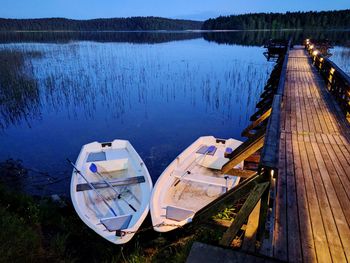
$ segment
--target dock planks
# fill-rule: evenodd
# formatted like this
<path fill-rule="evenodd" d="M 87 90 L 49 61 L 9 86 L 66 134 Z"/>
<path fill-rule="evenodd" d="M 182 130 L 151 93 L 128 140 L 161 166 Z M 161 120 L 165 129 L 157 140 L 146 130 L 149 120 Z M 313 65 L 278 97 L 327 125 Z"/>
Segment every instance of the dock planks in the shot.
<path fill-rule="evenodd" d="M 279 176 L 277 182 L 277 191 L 275 215 L 273 245 L 273 257 L 283 261 L 298 262 L 350 262 L 350 128 L 345 118 L 338 109 L 319 74 L 313 67 L 303 47 L 299 47 L 290 50 L 287 70 L 280 125 L 281 129 L 279 160 Z"/>

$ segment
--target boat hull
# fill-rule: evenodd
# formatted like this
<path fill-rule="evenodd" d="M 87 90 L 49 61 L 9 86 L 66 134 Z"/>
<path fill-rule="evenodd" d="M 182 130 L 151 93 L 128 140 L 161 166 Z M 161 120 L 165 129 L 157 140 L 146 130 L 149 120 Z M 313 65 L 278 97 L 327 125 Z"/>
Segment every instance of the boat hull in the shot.
<path fill-rule="evenodd" d="M 217 139 L 212 136 L 205 136 L 198 139 L 178 156 L 164 171 L 159 178 L 156 183 L 153 190 L 150 203 L 150 209 L 154 230 L 161 232 L 168 232 L 184 225 L 190 222 L 197 211 L 216 199 L 230 189 L 239 183 L 239 177 L 228 175 L 222 175 L 220 169 L 229 159 L 225 157 L 225 153 L 231 152 L 239 146 L 242 142 L 232 139 L 225 140 Z M 236 168 L 242 168 L 243 164 L 239 164 Z"/>
<path fill-rule="evenodd" d="M 129 241 L 134 235 L 141 225 L 148 213 L 149 209 L 149 201 L 152 189 L 152 181 L 147 168 L 138 154 L 129 142 L 125 140 L 115 140 L 110 143 L 101 143 L 95 142 L 84 145 L 81 150 L 76 162 L 76 167 L 84 175 L 82 176 L 73 171 L 72 175 L 70 192 L 73 205 L 78 215 L 85 224 L 102 237 L 115 244 L 123 244 Z M 115 222 L 119 224 L 120 232 L 104 224 L 111 223 L 115 227 Z M 93 172 L 89 169 L 92 164 L 96 165 L 99 173 Z M 84 179 L 83 176 L 93 185 L 93 188 L 98 187 L 95 192 Z M 114 190 L 110 187 L 110 183 L 112 183 Z M 136 212 L 129 206 L 131 205 L 136 211 Z M 120 220 L 125 220 L 121 223 L 120 224 Z"/>

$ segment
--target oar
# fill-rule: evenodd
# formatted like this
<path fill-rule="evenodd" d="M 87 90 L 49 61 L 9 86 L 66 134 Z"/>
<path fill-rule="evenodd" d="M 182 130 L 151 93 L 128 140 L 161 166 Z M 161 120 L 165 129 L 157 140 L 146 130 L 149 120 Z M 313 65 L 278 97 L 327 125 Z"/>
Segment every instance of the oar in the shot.
<path fill-rule="evenodd" d="M 137 210 L 129 203 L 123 198 L 122 197 L 120 193 L 114 188 L 112 184 L 101 175 L 98 171 L 98 170 L 97 166 L 93 163 L 91 163 L 90 168 L 89 166 L 90 171 L 99 175 L 104 182 L 105 183 L 117 194 L 118 199 L 120 199 L 127 203 L 130 208 L 134 211 L 136 212 Z"/>
<path fill-rule="evenodd" d="M 91 189 L 93 189 L 96 194 L 100 197 L 105 204 L 110 210 L 114 215 L 115 216 L 117 216 L 117 214 L 114 210 L 108 203 L 104 196 L 100 194 L 97 190 L 78 169 L 73 162 L 68 159 L 67 160 L 73 167 L 80 176 L 84 179 Z"/>

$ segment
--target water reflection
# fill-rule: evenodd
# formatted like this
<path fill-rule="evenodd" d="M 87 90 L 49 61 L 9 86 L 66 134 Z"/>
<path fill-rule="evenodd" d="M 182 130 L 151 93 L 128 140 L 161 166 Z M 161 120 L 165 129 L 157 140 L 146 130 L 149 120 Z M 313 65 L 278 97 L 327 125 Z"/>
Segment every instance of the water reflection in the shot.
<path fill-rule="evenodd" d="M 293 43 L 298 44 L 302 44 L 305 39 L 310 38 L 316 40 L 322 40 L 329 39 L 333 44 L 343 46 L 350 46 L 350 30 L 344 31 L 319 31 L 297 30 L 283 30 L 281 31 L 246 31 L 224 32 L 207 32 L 203 33 L 203 38 L 209 41 L 213 41 L 222 44 L 235 44 L 246 45 L 261 46 L 265 43 L 270 39 L 282 39 L 287 40 L 291 38 L 293 39 Z"/>
<path fill-rule="evenodd" d="M 36 42 L 45 43 L 68 43 L 74 41 L 84 41 L 107 42 L 116 42 L 139 43 L 146 43 L 151 44 L 168 42 L 173 41 L 179 41 L 183 40 L 201 38 L 201 34 L 197 32 L 171 31 L 167 31 L 157 32 L 153 31 L 127 32 L 99 32 L 95 31 L 87 32 L 60 31 L 54 32 L 22 32 L 0 32 L 0 43 L 6 43 L 29 42 L 38 43 Z"/>

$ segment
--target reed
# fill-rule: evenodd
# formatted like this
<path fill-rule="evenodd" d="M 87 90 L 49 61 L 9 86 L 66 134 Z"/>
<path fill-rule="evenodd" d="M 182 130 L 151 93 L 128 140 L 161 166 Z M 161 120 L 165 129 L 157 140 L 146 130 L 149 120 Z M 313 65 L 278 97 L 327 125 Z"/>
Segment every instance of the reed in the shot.
<path fill-rule="evenodd" d="M 25 56 L 30 56 L 34 57 L 38 56 L 38 53 L 32 53 L 24 54 L 20 51 L 10 49 L 8 50 L 0 50 L 0 130 L 6 128 L 11 124 L 15 124 L 23 120 L 31 119 L 35 117 L 38 111 L 39 103 L 39 92 L 37 82 L 32 77 L 31 71 L 30 67 L 25 67 Z"/>

